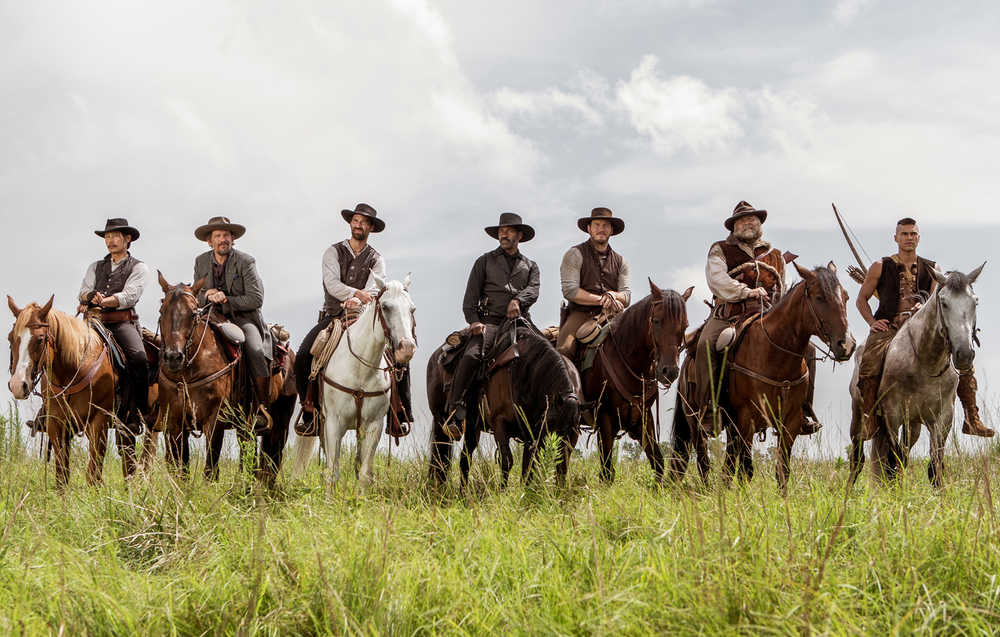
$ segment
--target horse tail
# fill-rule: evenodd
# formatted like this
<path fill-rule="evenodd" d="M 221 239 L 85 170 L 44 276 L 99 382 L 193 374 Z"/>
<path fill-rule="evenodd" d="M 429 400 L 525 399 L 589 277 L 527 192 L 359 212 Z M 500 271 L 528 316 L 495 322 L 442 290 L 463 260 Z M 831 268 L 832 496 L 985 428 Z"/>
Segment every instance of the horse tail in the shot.
<path fill-rule="evenodd" d="M 296 434 L 296 441 L 294 447 L 294 459 L 292 471 L 292 477 L 298 477 L 304 475 L 319 446 L 319 436 L 300 436 Z"/>

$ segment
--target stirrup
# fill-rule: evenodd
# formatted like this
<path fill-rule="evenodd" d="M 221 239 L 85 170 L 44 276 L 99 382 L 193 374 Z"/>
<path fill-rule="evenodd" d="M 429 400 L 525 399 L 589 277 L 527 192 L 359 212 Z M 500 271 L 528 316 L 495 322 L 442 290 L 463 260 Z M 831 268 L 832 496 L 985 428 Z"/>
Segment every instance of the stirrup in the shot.
<path fill-rule="evenodd" d="M 453 441 L 460 439 L 464 434 L 466 423 L 465 419 L 460 420 L 454 419 L 457 408 L 451 411 L 442 425 L 442 430 L 449 439 Z"/>

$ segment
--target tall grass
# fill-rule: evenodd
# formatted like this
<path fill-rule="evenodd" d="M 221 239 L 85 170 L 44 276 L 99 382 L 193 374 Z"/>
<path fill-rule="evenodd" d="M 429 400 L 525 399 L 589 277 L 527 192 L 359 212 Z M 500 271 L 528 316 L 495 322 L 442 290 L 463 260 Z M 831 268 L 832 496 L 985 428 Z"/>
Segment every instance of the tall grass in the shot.
<path fill-rule="evenodd" d="M 992 494 L 997 484 L 996 451 L 948 458 L 947 488 L 936 492 L 927 485 L 924 461 L 914 461 L 900 483 L 888 488 L 862 481 L 846 490 L 847 467 L 840 461 L 794 460 L 787 499 L 774 487 L 773 465 L 765 462 L 750 485 L 700 487 L 690 475 L 683 486 L 655 488 L 645 459 L 621 457 L 615 485 L 599 482 L 596 459 L 572 459 L 569 484 L 562 489 L 551 479 L 555 450 L 542 451 L 540 483 L 526 490 L 515 480 L 503 491 L 492 458 L 476 460 L 469 492 L 460 495 L 455 480 L 439 494 L 427 489 L 426 463 L 379 456 L 373 489 L 359 497 L 351 470 L 329 491 L 318 467 L 296 482 L 285 476 L 276 493 L 261 493 L 235 459 L 224 463 L 218 483 L 206 483 L 195 470 L 187 481 L 175 482 L 160 462 L 147 477 L 123 483 L 117 460 L 109 455 L 103 487 L 88 488 L 82 479 L 83 451 L 75 450 L 72 481 L 65 493 L 56 493 L 40 459 L 24 455 L 20 426 L 6 419 L 0 431 L 0 630 L 6 634 L 466 634 L 833 633 L 993 633 L 1000 624 L 1000 527 Z"/>

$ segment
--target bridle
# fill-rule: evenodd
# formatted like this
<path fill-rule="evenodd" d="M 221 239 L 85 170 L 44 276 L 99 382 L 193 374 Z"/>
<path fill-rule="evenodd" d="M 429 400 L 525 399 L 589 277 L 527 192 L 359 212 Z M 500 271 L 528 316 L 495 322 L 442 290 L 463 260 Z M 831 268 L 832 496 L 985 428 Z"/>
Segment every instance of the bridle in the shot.
<path fill-rule="evenodd" d="M 823 354 L 824 358 L 828 358 L 837 359 L 828 348 L 832 348 L 832 337 L 824 322 L 815 308 L 814 301 L 808 281 L 803 281 L 804 289 L 804 295 L 807 307 L 817 326 L 820 333 L 820 337 L 826 345 L 826 348 L 814 346 Z M 774 342 L 767 331 L 765 320 L 767 316 L 762 303 L 761 306 L 760 317 L 758 322 L 765 337 L 770 345 L 781 352 L 794 357 L 799 358 L 804 357 L 802 353 L 794 352 Z"/>
<path fill-rule="evenodd" d="M 381 367 L 372 364 L 365 360 L 354 351 L 351 340 L 350 330 L 345 328 L 344 332 L 350 354 L 363 365 L 373 370 L 393 373 L 396 381 L 401 380 L 403 371 L 396 369 L 395 359 L 396 349 L 391 336 L 391 332 L 383 311 L 381 300 L 387 289 L 383 287 L 373 299 L 374 305 L 372 323 L 372 329 L 374 330 L 376 320 L 380 323 L 386 343 L 383 359 L 386 363 L 386 367 Z M 413 337 L 416 342 L 416 333 L 415 310 L 410 310 L 413 318 Z"/>
<path fill-rule="evenodd" d="M 101 352 L 80 379 L 90 340 L 88 338 L 86 347 L 73 375 L 67 384 L 62 386 L 55 383 L 45 369 L 51 368 L 51 356 L 55 342 L 50 331 L 50 324 L 45 321 L 35 321 L 24 326 L 29 330 L 38 329 L 44 329 L 42 340 L 42 351 L 39 356 L 37 364 L 32 360 L 29 351 L 29 361 L 32 365 L 32 371 L 29 382 L 29 392 L 46 399 L 41 392 L 36 389 L 39 381 L 44 376 L 46 386 L 51 390 L 59 390 L 47 398 L 49 400 L 78 393 L 89 384 L 98 371 L 102 359 L 107 352 L 107 347 L 103 343 Z M 12 342 L 10 371 L 13 375 L 14 367 L 13 344 Z"/>
<path fill-rule="evenodd" d="M 209 327 L 209 321 L 214 305 L 213 303 L 209 303 L 204 306 L 197 306 L 197 298 L 195 294 L 188 290 L 175 288 L 171 293 L 187 296 L 195 300 L 195 308 L 191 310 L 195 324 L 189 333 L 182 351 L 182 370 L 192 364 L 199 354 Z M 199 325 L 203 326 L 196 350 L 193 355 L 188 356 L 188 352 L 191 346 L 194 342 L 195 334 Z M 166 333 L 173 333 L 173 321 L 172 316 L 166 318 L 171 321 L 170 330 L 165 330 Z"/>

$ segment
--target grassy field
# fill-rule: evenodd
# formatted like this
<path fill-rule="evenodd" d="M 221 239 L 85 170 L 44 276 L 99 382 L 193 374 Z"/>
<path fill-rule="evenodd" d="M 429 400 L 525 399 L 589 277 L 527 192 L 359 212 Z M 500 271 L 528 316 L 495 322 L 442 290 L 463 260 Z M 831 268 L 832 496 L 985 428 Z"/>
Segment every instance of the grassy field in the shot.
<path fill-rule="evenodd" d="M 90 489 L 82 481 L 82 450 L 73 459 L 73 481 L 64 495 L 52 490 L 52 470 L 23 452 L 21 428 L 5 420 L 0 439 L 0 630 L 5 634 L 532 634 L 905 633 L 988 634 L 1000 628 L 1000 527 L 991 491 L 998 482 L 997 453 L 949 458 L 948 487 L 937 493 L 927 486 L 924 460 L 915 461 L 900 485 L 885 489 L 864 479 L 847 492 L 843 462 L 796 460 L 787 500 L 779 495 L 767 462 L 750 486 L 698 488 L 691 475 L 683 487 L 654 488 L 645 462 L 623 456 L 614 486 L 601 485 L 592 459 L 576 460 L 566 489 L 545 480 L 526 490 L 517 481 L 501 492 L 492 461 L 478 460 L 470 493 L 460 496 L 454 483 L 441 495 L 426 490 L 425 463 L 380 456 L 374 489 L 360 498 L 350 470 L 333 493 L 324 488 L 318 467 L 300 481 L 284 476 L 278 494 L 260 494 L 235 461 L 225 463 L 220 481 L 209 485 L 198 476 L 178 485 L 159 463 L 149 477 L 123 484 L 117 459 L 109 457 L 104 487 Z"/>

